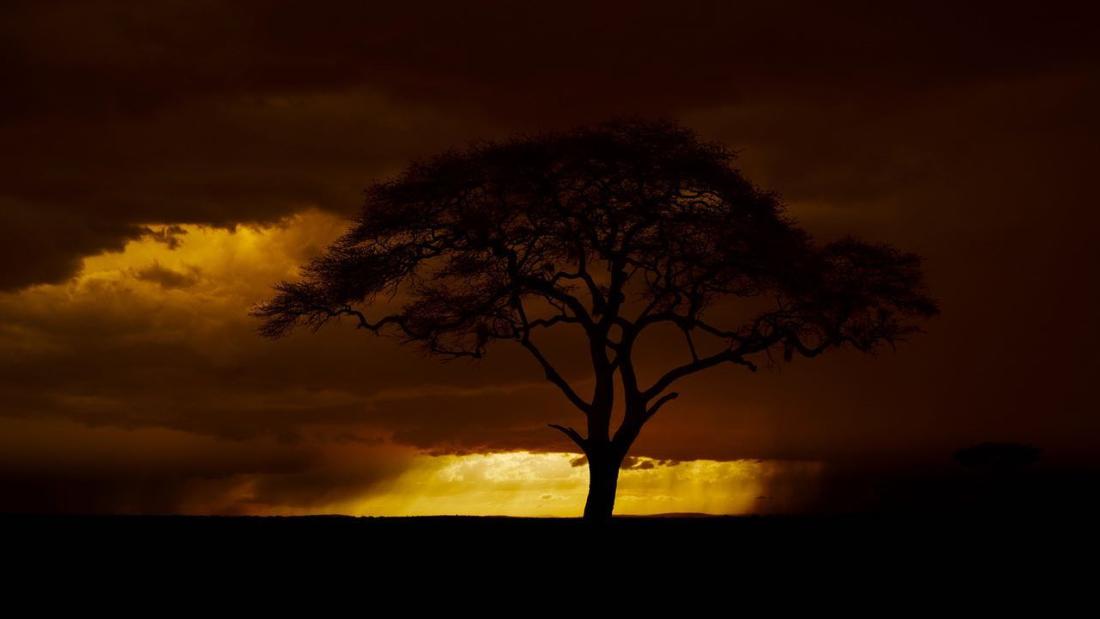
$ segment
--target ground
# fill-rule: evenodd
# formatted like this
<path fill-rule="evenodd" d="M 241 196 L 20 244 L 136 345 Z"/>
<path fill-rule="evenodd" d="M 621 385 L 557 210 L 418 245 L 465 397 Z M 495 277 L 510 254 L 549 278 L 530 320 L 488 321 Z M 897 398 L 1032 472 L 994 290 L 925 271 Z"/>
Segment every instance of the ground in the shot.
<path fill-rule="evenodd" d="M 7 533 L 6 548 L 66 554 L 77 550 L 143 557 L 151 552 L 188 554 L 205 553 L 243 558 L 274 553 L 289 555 L 356 554 L 399 558 L 405 554 L 421 557 L 444 556 L 476 559 L 478 554 L 491 550 L 535 560 L 568 559 L 587 549 L 604 549 L 625 556 L 679 556 L 683 559 L 782 553 L 809 558 L 824 553 L 873 556 L 888 548 L 891 553 L 936 554 L 959 562 L 982 561 L 986 557 L 1049 550 L 1083 548 L 1096 542 L 1093 514 L 1029 514 L 988 513 L 899 515 L 895 514 L 856 514 L 825 516 L 772 516 L 718 517 L 683 515 L 656 517 L 621 517 L 601 526 L 575 519 L 483 517 L 364 518 L 337 516 L 299 517 L 86 516 L 0 515 L 0 524 Z"/>
<path fill-rule="evenodd" d="M 205 614 L 231 600 L 253 616 L 257 607 L 274 606 L 284 615 L 293 602 L 308 616 L 343 613 L 351 604 L 369 614 L 387 608 L 422 614 L 430 607 L 517 610 L 516 602 L 547 615 L 555 607 L 575 615 L 570 606 L 596 595 L 607 608 L 652 610 L 657 603 L 677 605 L 679 617 L 764 607 L 883 611 L 956 608 L 992 613 L 992 608 L 1028 603 L 1045 611 L 1086 600 L 1094 588 L 1095 518 L 1065 514 L 1046 518 L 987 515 L 861 515 L 804 517 L 692 517 L 620 518 L 597 528 L 578 520 L 450 517 L 398 518 L 304 517 L 131 517 L 0 516 L 5 564 L 11 568 L 4 590 L 41 602 L 125 604 L 145 612 L 188 605 Z"/>

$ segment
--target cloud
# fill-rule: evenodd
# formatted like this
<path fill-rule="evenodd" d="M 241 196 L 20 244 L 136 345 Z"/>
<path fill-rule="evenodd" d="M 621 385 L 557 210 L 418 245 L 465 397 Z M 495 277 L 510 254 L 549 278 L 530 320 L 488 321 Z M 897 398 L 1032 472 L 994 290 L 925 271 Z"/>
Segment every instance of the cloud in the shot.
<path fill-rule="evenodd" d="M 135 272 L 135 278 L 139 280 L 153 282 L 166 289 L 172 289 L 187 288 L 197 283 L 198 279 L 198 269 L 192 268 L 190 273 L 181 272 L 162 267 L 157 263 L 156 263 Z"/>
<path fill-rule="evenodd" d="M 539 516 L 571 516 L 580 513 L 587 490 L 587 471 L 571 466 L 572 454 L 516 452 L 431 456 L 390 445 L 358 443 L 289 445 L 271 440 L 231 441 L 171 430 L 91 428 L 65 421 L 0 419 L 0 510 L 10 512 L 244 514 L 292 514 L 414 515 L 467 514 Z M 732 513 L 774 513 L 796 508 L 825 470 L 821 463 L 803 462 L 714 461 L 662 462 L 641 458 L 638 465 L 625 470 L 620 481 L 620 514 L 638 514 L 675 512 Z M 774 499 L 766 504 L 755 499 L 764 492 Z"/>
<path fill-rule="evenodd" d="M 323 513 L 343 510 L 377 484 L 400 474 L 414 455 L 408 450 L 359 444 L 325 445 L 288 445 L 270 440 L 235 441 L 201 436 L 175 430 L 151 429 L 90 428 L 68 421 L 44 419 L 0 419 L 0 510 L 7 512 L 249 514 L 254 513 Z"/>
<path fill-rule="evenodd" d="M 269 343 L 256 337 L 246 310 L 339 234 L 367 184 L 401 169 L 409 160 L 476 140 L 564 126 L 617 114 L 668 115 L 738 150 L 747 176 L 784 196 L 793 214 L 824 239 L 852 232 L 922 253 L 944 314 L 922 336 L 874 359 L 846 353 L 753 374 L 726 367 L 683 383 L 682 396 L 647 425 L 632 453 L 638 473 L 693 459 L 821 461 L 871 469 L 885 461 L 926 464 L 989 435 L 1041 445 L 1053 457 L 1094 459 L 1099 429 L 1095 409 L 1097 278 L 1091 162 L 1097 161 L 1098 53 L 1090 7 L 1013 7 L 931 2 L 882 5 L 799 3 L 561 3 L 540 12 L 518 3 L 389 5 L 337 2 L 302 8 L 279 2 L 9 2 L 1 28 L 0 113 L 0 422 L 12 429 L 65 425 L 55 439 L 39 438 L 42 453 L 116 446 L 129 456 L 112 470 L 83 475 L 93 455 L 48 470 L 19 468 L 36 456 L 12 450 L 0 473 L 29 505 L 54 505 L 75 488 L 84 508 L 199 511 L 349 508 L 356 495 L 384 488 L 411 459 L 521 450 L 538 454 L 575 449 L 546 423 L 584 424 L 520 349 L 499 346 L 478 364 L 440 364 L 392 341 L 369 337 L 346 324 Z M 575 334 L 565 333 L 544 342 L 565 375 L 586 390 L 588 366 Z M 648 337 L 638 354 L 644 380 L 684 350 L 676 333 Z M 192 454 L 211 463 L 200 470 L 177 464 L 146 480 L 135 472 L 158 453 L 137 448 L 144 440 L 185 463 Z M 765 493 L 774 502 L 806 492 L 799 477 L 784 492 L 778 475 Z"/>
<path fill-rule="evenodd" d="M 138 116 L 80 117 L 31 116 L 4 128 L 0 140 L 8 155 L 0 155 L 5 182 L 0 192 L 0 223 L 4 223 L 0 257 L 8 266 L 0 289 L 16 289 L 34 283 L 58 283 L 75 274 L 82 257 L 120 248 L 128 241 L 146 234 L 172 244 L 177 233 L 162 224 L 206 224 L 229 228 L 239 224 L 272 223 L 311 206 L 346 215 L 359 207 L 364 187 L 386 175 L 415 155 L 450 147 L 452 138 L 463 141 L 476 136 L 476 126 L 456 127 L 456 121 L 426 105 L 399 105 L 378 94 L 357 92 L 306 92 L 292 96 L 267 95 L 180 101 Z"/>
<path fill-rule="evenodd" d="M 186 234 L 186 229 L 179 225 L 168 225 L 164 226 L 160 226 L 157 230 L 146 226 L 143 230 L 144 236 L 165 244 L 170 249 L 177 249 L 180 244 L 180 236 Z"/>
<path fill-rule="evenodd" d="M 547 423 L 583 424 L 583 419 L 553 387 L 540 380 L 537 365 L 517 347 L 500 344 L 483 362 L 441 364 L 391 340 L 374 338 L 343 323 L 271 343 L 256 336 L 247 308 L 270 294 L 270 283 L 295 275 L 296 268 L 338 235 L 345 225 L 342 218 L 313 209 L 269 225 L 228 228 L 179 223 L 174 247 L 148 235 L 131 241 L 122 250 L 85 259 L 79 276 L 64 284 L 38 286 L 0 297 L 0 389 L 7 403 L 0 414 L 13 417 L 43 416 L 105 427 L 163 428 L 230 440 L 274 439 L 290 445 L 355 436 L 380 438 L 436 455 L 519 449 L 539 451 L 575 449 Z M 641 436 L 633 453 L 663 460 L 762 458 L 827 460 L 891 450 L 900 458 L 979 440 L 984 417 L 1003 412 L 1008 398 L 1040 405 L 1039 393 L 1021 388 L 993 398 L 971 399 L 976 384 L 994 388 L 998 376 L 962 378 L 940 373 L 939 361 L 952 347 L 951 322 L 894 354 L 869 359 L 852 353 L 833 354 L 827 362 L 803 363 L 753 374 L 724 367 L 684 383 L 683 396 L 659 415 Z M 565 331 L 544 343 L 549 354 L 581 391 L 591 388 L 579 335 Z M 640 341 L 638 365 L 644 383 L 684 351 L 676 333 L 657 333 Z M 946 424 L 932 423 L 941 407 L 967 406 L 969 417 Z M 193 275 L 182 288 L 171 274 Z M 1062 419 L 1076 419 L 1074 408 L 1064 408 Z M 918 393 L 922 396 L 898 400 L 897 393 Z M 1052 440 L 1080 444 L 1071 435 Z M 1007 431 L 1014 421 L 999 422 Z"/>
<path fill-rule="evenodd" d="M 362 187 L 417 157 L 470 141 L 623 114 L 674 115 L 724 108 L 747 121 L 730 140 L 735 147 L 776 128 L 799 137 L 792 149 L 780 135 L 782 155 L 767 146 L 759 164 L 786 168 L 779 190 L 792 191 L 805 180 L 843 193 L 896 180 L 880 162 L 881 148 L 898 149 L 898 143 L 879 138 L 863 145 L 844 139 L 849 129 L 861 130 L 862 115 L 887 119 L 919 99 L 950 126 L 951 112 L 927 99 L 979 84 L 1094 72 L 1097 58 L 1086 16 L 1054 6 L 1021 11 L 937 3 L 906 3 L 870 10 L 861 3 L 844 4 L 696 3 L 558 3 L 552 11 L 531 11 L 528 6 L 488 1 L 480 10 L 444 2 L 382 8 L 338 0 L 306 12 L 291 3 L 137 2 L 44 3 L 19 1 L 10 4 L 0 40 L 5 53 L 3 118 L 0 147 L 6 236 L 0 239 L 0 259 L 8 265 L 0 287 L 10 289 L 43 282 L 59 282 L 73 273 L 81 257 L 121 246 L 146 222 L 207 223 L 269 222 L 310 205 L 346 214 L 357 207 Z M 870 176 L 851 165 L 853 156 L 875 171 Z"/>
<path fill-rule="evenodd" d="M 222 439 L 247 440 L 269 437 L 292 445 L 352 436 L 391 437 L 400 443 L 436 452 L 471 451 L 487 446 L 545 448 L 557 442 L 545 425 L 567 410 L 555 391 L 532 374 L 535 364 L 506 349 L 489 368 L 460 363 L 441 373 L 438 363 L 392 341 L 370 337 L 346 324 L 276 342 L 260 339 L 247 309 L 270 293 L 271 283 L 294 275 L 298 265 L 333 239 L 344 227 L 343 219 L 314 209 L 268 226 L 238 226 L 233 229 L 188 224 L 176 225 L 173 245 L 147 235 L 130 241 L 123 250 L 84 259 L 79 275 L 65 284 L 43 285 L 0 296 L 0 385 L 6 403 L 0 416 L 64 419 L 101 427 L 164 428 Z"/>
<path fill-rule="evenodd" d="M 587 471 L 571 465 L 571 453 L 533 453 L 517 452 L 419 457 L 393 482 L 362 496 L 353 513 L 380 515 L 445 515 L 452 514 L 540 516 L 579 516 L 587 493 Z M 636 466 L 621 472 L 616 512 L 625 515 L 680 513 L 742 514 L 753 513 L 780 513 L 798 508 L 798 502 L 783 491 L 797 483 L 801 492 L 813 487 L 825 468 L 821 463 L 809 462 L 712 461 L 702 460 L 671 463 L 641 459 L 647 466 Z M 756 499 L 764 492 L 771 493 L 774 488 L 777 500 L 765 505 Z"/>

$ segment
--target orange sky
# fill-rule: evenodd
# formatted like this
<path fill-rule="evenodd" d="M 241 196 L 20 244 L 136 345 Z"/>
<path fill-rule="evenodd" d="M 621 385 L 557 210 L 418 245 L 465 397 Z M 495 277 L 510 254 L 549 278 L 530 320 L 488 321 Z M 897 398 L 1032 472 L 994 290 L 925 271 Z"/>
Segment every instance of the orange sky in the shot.
<path fill-rule="evenodd" d="M 1046 6 L 1023 10 L 928 2 L 882 7 L 716 3 L 564 4 L 536 15 L 513 3 L 489 3 L 477 10 L 380 8 L 340 2 L 301 9 L 277 2 L 201 3 L 14 3 L 1 29 L 0 125 L 0 511 L 100 511 L 222 513 L 450 513 L 577 514 L 583 501 L 582 467 L 569 466 L 572 445 L 544 425 L 579 418 L 521 351 L 499 346 L 481 363 L 438 363 L 404 347 L 339 326 L 273 343 L 256 337 L 247 309 L 339 233 L 369 183 L 392 174 L 412 159 L 474 140 L 574 125 L 618 114 L 665 115 L 738 150 L 746 177 L 780 193 L 801 225 L 825 240 L 849 232 L 923 254 L 942 313 L 920 338 L 872 358 L 843 352 L 754 374 L 725 367 L 686 381 L 682 397 L 646 427 L 632 453 L 645 458 L 623 476 L 621 513 L 792 511 L 849 499 L 860 485 L 888 475 L 936 475 L 951 467 L 951 451 L 987 439 L 1039 444 L 1049 464 L 1095 470 L 1100 428 L 1091 391 L 1098 367 L 1096 210 L 1089 181 L 1097 154 L 1098 55 L 1085 10 Z M 565 337 L 556 352 L 575 380 L 583 379 Z M 642 357 L 670 355 L 657 341 Z"/>

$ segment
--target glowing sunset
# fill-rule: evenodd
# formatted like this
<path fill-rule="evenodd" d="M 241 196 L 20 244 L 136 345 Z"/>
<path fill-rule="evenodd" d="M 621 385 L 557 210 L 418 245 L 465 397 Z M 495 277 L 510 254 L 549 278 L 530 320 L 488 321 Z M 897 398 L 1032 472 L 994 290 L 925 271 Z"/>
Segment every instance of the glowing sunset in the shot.
<path fill-rule="evenodd" d="M 26 520 L 120 518 L 122 530 L 153 516 L 215 517 L 211 522 L 314 522 L 308 516 L 349 516 L 362 526 L 449 527 L 475 517 L 494 526 L 573 526 L 588 532 L 660 521 L 672 532 L 751 523 L 832 522 L 831 517 L 990 519 L 1012 514 L 1092 514 L 1100 463 L 1100 423 L 1095 404 L 1098 265 L 1091 167 L 1097 161 L 1098 51 L 1088 9 L 898 3 L 877 7 L 807 3 L 572 3 L 536 10 L 521 3 L 393 5 L 335 2 L 306 7 L 284 2 L 13 2 L 0 29 L 3 66 L 0 269 L 0 514 Z"/>
<path fill-rule="evenodd" d="M 588 476 L 578 453 L 503 450 L 503 444 L 486 453 L 436 454 L 388 443 L 384 429 L 354 420 L 316 417 L 315 407 L 384 406 L 389 403 L 545 395 L 545 384 L 532 381 L 499 386 L 471 387 L 427 383 L 413 388 L 384 388 L 365 396 L 352 390 L 307 388 L 277 397 L 220 393 L 201 400 L 206 417 L 168 410 L 164 401 L 117 392 L 88 392 L 78 386 L 53 398 L 61 419 L 8 421 L 4 436 L 9 463 L 59 442 L 68 446 L 70 465 L 83 470 L 101 468 L 104 475 L 121 474 L 131 458 L 166 467 L 193 449 L 215 461 L 229 456 L 245 466 L 209 484 L 195 483 L 181 502 L 154 506 L 154 511 L 169 508 L 185 513 L 411 515 L 465 514 L 572 517 L 584 500 Z M 149 232 L 118 250 L 85 258 L 77 274 L 68 282 L 30 287 L 5 299 L 12 309 L 53 313 L 52 319 L 88 320 L 102 325 L 125 315 L 125 327 L 104 334 L 115 346 L 178 347 L 225 371 L 247 364 L 269 351 L 249 335 L 233 343 L 230 334 L 239 329 L 248 334 L 246 312 L 255 299 L 267 293 L 267 282 L 294 275 L 303 255 L 332 241 L 345 222 L 313 208 L 269 225 L 249 225 L 229 229 L 190 224 L 145 224 Z M 787 512 L 799 507 L 798 489 L 810 489 L 822 465 L 814 462 L 743 460 L 662 460 L 642 456 L 628 464 L 620 491 L 620 514 L 687 513 L 737 514 Z M 341 483 L 308 489 L 306 475 L 297 494 L 272 495 L 286 472 L 248 470 L 268 459 L 306 463 L 319 483 L 329 473 Z M 5 347 L 27 358 L 48 355 L 59 334 L 46 323 L 4 331 Z M 232 431 L 233 420 L 215 418 L 228 408 L 279 417 L 315 441 L 264 425 Z M 159 415 L 111 417 L 123 398 Z M 388 479 L 373 480 L 369 463 L 391 460 L 396 474 Z M 145 510 L 140 488 L 117 498 L 124 509 Z M 123 389 L 139 368 L 131 367 L 117 389 Z M 80 423 L 80 414 L 100 418 L 89 426 Z M 145 314 L 149 321 L 133 321 L 130 314 Z"/>

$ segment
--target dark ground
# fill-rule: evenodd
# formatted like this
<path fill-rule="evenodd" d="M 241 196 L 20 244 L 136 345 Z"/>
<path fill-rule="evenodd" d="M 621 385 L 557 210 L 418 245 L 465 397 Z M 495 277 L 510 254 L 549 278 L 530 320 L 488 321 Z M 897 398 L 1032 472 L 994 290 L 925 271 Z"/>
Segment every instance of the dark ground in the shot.
<path fill-rule="evenodd" d="M 574 519 L 479 517 L 362 518 L 339 516 L 293 517 L 122 516 L 56 516 L 0 515 L 5 549 L 65 554 L 72 552 L 106 552 L 121 556 L 213 554 L 240 557 L 365 554 L 395 559 L 414 554 L 418 556 L 445 555 L 475 557 L 488 552 L 549 560 L 574 560 L 579 554 L 613 552 L 620 556 L 657 556 L 703 559 L 756 554 L 762 557 L 778 553 L 810 559 L 823 553 L 873 557 L 885 554 L 937 555 L 945 561 L 981 561 L 991 557 L 1096 549 L 1097 538 L 1095 514 L 1037 514 L 969 513 L 954 514 L 712 517 L 704 516 L 621 517 L 601 526 Z"/>
<path fill-rule="evenodd" d="M 562 596 L 600 596 L 620 608 L 646 609 L 658 603 L 681 605 L 675 617 L 715 613 L 717 604 L 841 609 L 860 608 L 893 616 L 897 611 L 967 609 L 989 615 L 993 608 L 1071 609 L 1094 596 L 1098 575 L 1096 521 L 1092 514 L 1037 514 L 970 513 L 911 516 L 877 514 L 805 517 L 677 517 L 621 518 L 599 527 L 578 520 L 450 517 L 394 518 L 312 517 L 54 516 L 0 515 L 6 592 L 32 596 L 32 600 L 84 604 L 91 598 L 109 606 L 138 597 L 156 605 L 128 603 L 142 612 L 160 608 L 167 602 L 209 612 L 211 600 L 233 599 L 236 606 L 297 604 L 308 617 L 349 600 L 369 606 L 381 600 L 408 609 L 493 606 L 522 616 L 563 602 Z"/>

